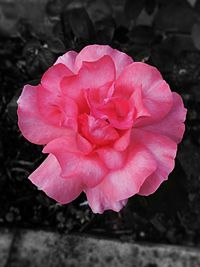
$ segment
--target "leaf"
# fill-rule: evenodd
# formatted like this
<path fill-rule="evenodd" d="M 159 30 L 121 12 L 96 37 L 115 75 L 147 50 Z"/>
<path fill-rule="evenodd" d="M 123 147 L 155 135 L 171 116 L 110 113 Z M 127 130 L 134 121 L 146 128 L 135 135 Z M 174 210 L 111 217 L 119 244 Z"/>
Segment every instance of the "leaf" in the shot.
<path fill-rule="evenodd" d="M 32 39 L 34 40 L 29 41 L 24 48 L 23 53 L 23 55 L 26 61 L 26 68 L 29 75 L 34 78 L 38 77 L 38 75 L 39 75 L 55 62 L 56 57 L 55 57 L 54 53 L 47 48 L 42 45 L 37 39 Z"/>
<path fill-rule="evenodd" d="M 17 36 L 18 32 L 17 26 L 19 18 L 19 13 L 18 15 L 16 3 L 12 2 L 8 3 L 1 3 L 0 10 L 0 34 L 3 36 Z"/>
<path fill-rule="evenodd" d="M 151 51 L 151 56 L 152 64 L 159 68 L 162 72 L 171 72 L 174 64 L 180 56 L 182 52 L 195 50 L 191 37 L 187 35 L 176 34 L 168 37 L 164 40 L 159 45 L 153 46 L 152 53 Z"/>
<path fill-rule="evenodd" d="M 146 62 L 148 61 L 151 54 L 151 52 L 150 48 L 145 47 L 141 45 L 133 45 L 133 47 L 131 47 L 130 56 L 131 54 L 134 59 L 134 61 L 139 61 Z"/>
<path fill-rule="evenodd" d="M 34 39 L 30 41 L 25 45 L 25 46 L 23 50 L 23 56 L 26 62 L 26 69 L 28 74 L 32 77 L 33 77 L 37 76 L 40 72 L 40 63 L 38 57 L 38 55 L 40 47 L 41 46 L 39 41 L 35 39 Z"/>
<path fill-rule="evenodd" d="M 111 17 L 112 15 L 112 9 L 108 1 L 107 2 L 103 0 L 90 0 L 87 7 L 87 11 L 90 17 L 93 22 L 93 23 L 98 21 L 102 21 L 107 17 Z"/>
<path fill-rule="evenodd" d="M 196 0 L 196 2 L 194 8 L 199 14 L 200 12 L 200 0 Z"/>
<path fill-rule="evenodd" d="M 147 197 L 145 197 L 147 201 L 148 205 L 147 206 L 148 212 L 154 215 L 156 211 L 157 212 L 163 212 L 166 214 L 174 214 L 178 211 L 182 209 L 187 203 L 188 199 L 187 186 L 187 177 L 185 172 L 182 166 L 178 160 L 177 158 L 176 161 L 175 167 L 171 174 L 169 176 L 168 180 L 162 183 L 158 190 L 153 194 Z"/>
<path fill-rule="evenodd" d="M 194 44 L 193 46 L 192 40 L 190 35 L 175 34 L 173 35 L 168 37 L 163 41 L 161 45 L 163 49 L 170 52 L 171 54 L 171 55 L 179 57 L 180 53 L 184 51 L 194 51 L 195 49 Z"/>
<path fill-rule="evenodd" d="M 177 154 L 178 159 L 181 163 L 184 170 L 187 175 L 188 180 L 185 184 L 190 186 L 190 189 L 188 188 L 191 193 L 191 189 L 195 190 L 197 195 L 199 196 L 200 186 L 199 180 L 200 166 L 199 162 L 200 160 L 200 151 L 199 146 L 196 145 L 191 142 L 187 142 L 190 141 L 187 139 L 186 141 L 182 143 L 179 149 L 178 156 Z M 194 104 L 194 102 L 191 103 Z M 198 125 L 198 124 L 199 123 L 195 124 Z"/>
<path fill-rule="evenodd" d="M 198 0 L 187 0 L 189 4 L 190 4 L 193 8 Z"/>
<path fill-rule="evenodd" d="M 19 27 L 20 21 L 25 21 L 29 24 L 31 24 L 31 26 L 34 30 L 34 33 L 38 34 L 47 35 L 47 32 L 50 32 L 51 26 L 45 15 L 45 1 L 23 1 L 23 4 L 18 1 L 0 1 L 0 34 L 4 36 L 11 37 L 9 36 L 14 37 L 19 36 Z"/>
<path fill-rule="evenodd" d="M 34 54 L 36 54 L 36 50 L 39 49 L 40 45 L 40 43 L 37 39 L 33 39 L 28 42 L 27 43 L 24 47 L 23 52 L 23 56 L 26 58 Z"/>
<path fill-rule="evenodd" d="M 76 8 L 72 8 L 68 9 L 64 16 L 68 16 L 65 19 L 68 21 L 74 35 L 79 39 L 84 40 L 89 42 L 94 41 L 95 37 L 95 32 L 94 27 L 91 20 L 90 19 L 87 12 L 86 12 L 85 8 L 81 7 L 74 7 Z"/>
<path fill-rule="evenodd" d="M 42 70 L 44 71 L 52 65 L 55 61 L 55 59 L 56 59 L 54 54 L 46 48 L 42 47 L 39 52 L 38 57 L 40 64 Z"/>
<path fill-rule="evenodd" d="M 108 44 L 106 43 L 110 43 L 113 38 L 115 29 L 115 22 L 112 16 L 112 11 L 111 7 L 109 3 L 103 0 L 93 0 L 89 2 L 87 9 L 87 11 L 93 23 L 97 37 L 98 43 L 102 44 L 103 43 Z"/>
<path fill-rule="evenodd" d="M 107 17 L 102 21 L 96 22 L 95 26 L 96 26 L 97 37 L 98 43 L 103 44 L 107 44 L 111 42 L 113 38 L 115 30 L 115 23 L 113 18 L 111 17 Z"/>
<path fill-rule="evenodd" d="M 53 32 L 57 37 L 64 41 L 65 45 L 68 47 L 72 47 L 73 45 L 74 37 L 74 33 L 72 31 L 68 18 L 68 12 L 69 11 L 65 10 L 64 11 L 61 15 L 61 21 L 58 22 L 54 25 Z"/>
<path fill-rule="evenodd" d="M 127 28 L 123 26 L 120 26 L 116 28 L 114 35 L 114 39 L 121 43 L 128 43 L 129 39 L 128 36 L 128 32 L 129 32 Z"/>
<path fill-rule="evenodd" d="M 192 39 L 196 48 L 200 50 L 200 22 L 195 24 L 194 24 L 192 28 L 192 32 L 191 33 Z"/>
<path fill-rule="evenodd" d="M 64 1 L 60 0 L 49 0 L 46 5 L 46 11 L 47 15 L 49 15 L 51 17 L 60 16 L 61 12 L 62 12 L 64 5 Z"/>
<path fill-rule="evenodd" d="M 64 34 L 63 27 L 62 23 L 64 23 L 62 19 L 62 18 L 61 16 L 61 21 L 57 21 L 54 25 L 52 31 L 53 36 L 63 41 L 64 41 Z"/>
<path fill-rule="evenodd" d="M 125 3 L 124 10 L 126 15 L 127 15 L 130 20 L 136 20 L 139 15 L 144 7 L 145 5 L 145 0 L 126 0 Z"/>
<path fill-rule="evenodd" d="M 194 11 L 191 7 L 187 2 L 169 2 L 169 4 L 163 5 L 162 5 L 157 14 L 155 17 L 154 24 L 156 29 L 166 32 L 175 32 L 190 33 L 191 31 L 192 26 L 194 23 L 196 19 L 196 15 Z"/>
<path fill-rule="evenodd" d="M 129 32 L 129 36 L 131 40 L 135 43 L 139 44 L 143 44 L 150 45 L 153 40 L 155 36 L 153 28 L 149 26 L 143 25 L 140 25 L 136 26 Z"/>
<path fill-rule="evenodd" d="M 145 3 L 145 9 L 147 13 L 147 14 L 151 15 L 153 13 L 155 9 L 157 4 L 156 0 L 146 0 Z"/>
<path fill-rule="evenodd" d="M 196 2 L 194 8 L 200 15 L 200 0 L 196 0 Z"/>
<path fill-rule="evenodd" d="M 8 115 L 13 121 L 17 122 L 17 101 L 21 93 L 21 89 L 19 89 L 8 104 L 7 107 L 7 111 Z"/>
<path fill-rule="evenodd" d="M 59 54 L 64 53 L 66 50 L 65 46 L 61 39 L 57 38 L 58 37 L 54 37 L 50 39 L 47 42 L 49 50 L 54 53 Z"/>

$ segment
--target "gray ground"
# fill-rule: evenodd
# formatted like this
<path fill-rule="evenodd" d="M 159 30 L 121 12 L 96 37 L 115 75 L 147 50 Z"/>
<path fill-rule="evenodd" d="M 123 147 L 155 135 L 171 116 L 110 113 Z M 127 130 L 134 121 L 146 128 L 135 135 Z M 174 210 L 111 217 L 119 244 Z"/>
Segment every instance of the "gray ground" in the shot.
<path fill-rule="evenodd" d="M 193 267 L 200 266 L 200 250 L 183 247 L 161 245 L 139 244 L 123 242 L 119 242 L 116 240 L 112 240 L 96 239 L 92 237 L 69 235 L 61 235 L 53 232 L 21 230 L 13 231 L 2 229 L 0 231 L 0 267 L 38 267 L 42 266 L 49 267 L 49 266 L 56 267 L 66 266 L 68 267 L 85 266 L 89 267 L 112 266 L 116 267 L 121 266 L 134 267 L 138 266 L 143 267 Z"/>

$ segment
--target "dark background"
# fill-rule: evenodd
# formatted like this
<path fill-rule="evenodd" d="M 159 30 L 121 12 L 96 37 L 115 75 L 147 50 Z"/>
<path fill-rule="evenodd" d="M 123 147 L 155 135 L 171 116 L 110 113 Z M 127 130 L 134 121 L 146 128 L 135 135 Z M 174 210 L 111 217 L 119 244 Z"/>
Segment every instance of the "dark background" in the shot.
<path fill-rule="evenodd" d="M 0 0 L 0 137 L 0 226 L 6 226 L 11 228 L 20 227 L 39 229 L 50 229 L 63 232 L 84 232 L 97 235 L 115 237 L 125 240 L 132 240 L 196 246 L 200 246 L 200 113 L 200 1 L 175 0 L 171 1 L 159 0 L 105 0 L 66 1 L 58 0 L 43 1 L 39 0 Z M 108 211 L 101 215 L 95 215 L 84 202 L 86 197 L 82 194 L 77 200 L 70 204 L 61 206 L 38 190 L 30 182 L 27 177 L 42 161 L 44 157 L 41 153 L 42 147 L 34 145 L 26 141 L 20 133 L 17 126 L 16 107 L 16 101 L 25 83 L 37 84 L 43 72 L 52 65 L 58 56 L 69 50 L 80 51 L 85 45 L 93 43 L 108 44 L 132 56 L 134 60 L 146 62 L 157 67 L 161 72 L 173 91 L 177 91 L 183 98 L 185 105 L 188 110 L 184 139 L 179 148 L 175 170 L 171 174 L 168 181 L 164 182 L 156 193 L 148 197 L 135 196 L 130 199 L 126 207 L 118 213 Z"/>

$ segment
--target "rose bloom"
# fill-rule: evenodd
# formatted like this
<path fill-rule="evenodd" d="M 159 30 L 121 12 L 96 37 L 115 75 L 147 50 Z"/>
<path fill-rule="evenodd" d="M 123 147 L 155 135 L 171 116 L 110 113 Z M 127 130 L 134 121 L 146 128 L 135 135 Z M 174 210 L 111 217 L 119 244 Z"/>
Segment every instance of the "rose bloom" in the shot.
<path fill-rule="evenodd" d="M 18 123 L 23 136 L 31 142 L 40 145 L 44 145 L 43 152 L 48 154 L 47 158 L 28 178 L 41 190 L 61 204 L 69 203 L 79 196 L 81 192 L 85 192 L 89 205 L 94 213 L 102 213 L 106 210 L 119 211 L 127 203 L 127 199 L 136 194 L 146 196 L 155 192 L 162 182 L 167 179 L 169 174 L 173 169 L 178 144 L 181 140 L 185 129 L 184 124 L 186 113 L 181 97 L 176 93 L 171 91 L 168 84 L 163 79 L 160 73 L 156 68 L 142 62 L 133 62 L 132 58 L 125 54 L 108 46 L 100 45 L 88 45 L 78 53 L 70 51 L 58 58 L 54 65 L 45 72 L 38 86 L 25 85 L 22 93 L 18 101 Z"/>

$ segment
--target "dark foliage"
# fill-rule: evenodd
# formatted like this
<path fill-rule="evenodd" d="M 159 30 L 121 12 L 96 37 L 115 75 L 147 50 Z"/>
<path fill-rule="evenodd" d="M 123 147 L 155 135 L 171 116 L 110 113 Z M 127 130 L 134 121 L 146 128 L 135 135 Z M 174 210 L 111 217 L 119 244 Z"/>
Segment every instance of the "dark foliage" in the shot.
<path fill-rule="evenodd" d="M 118 237 L 124 240 L 140 240 L 154 242 L 161 242 L 177 244 L 200 245 L 200 169 L 199 165 L 200 155 L 200 54 L 200 25 L 200 1 L 197 1 L 194 7 L 186 0 L 167 1 L 163 0 L 133 1 L 126 0 L 121 2 L 113 0 L 107 1 L 98 0 L 76 1 L 49 0 L 44 7 L 32 6 L 32 13 L 28 18 L 24 11 L 30 6 L 29 1 L 25 1 L 23 8 L 19 8 L 14 1 L 0 6 L 1 15 L 0 26 L 0 53 L 1 57 L 0 72 L 1 95 L 0 104 L 0 159 L 1 163 L 0 178 L 0 225 L 15 227 L 49 228 L 65 232 L 78 231 Z M 173 90 L 181 94 L 188 109 L 188 115 L 184 140 L 179 149 L 176 166 L 168 181 L 164 182 L 158 191 L 151 196 L 147 197 L 136 196 L 130 199 L 128 205 L 119 213 L 107 212 L 103 215 L 93 215 L 85 202 L 85 196 L 81 195 L 77 200 L 70 204 L 63 206 L 59 205 L 39 191 L 28 181 L 27 177 L 42 161 L 44 157 L 41 153 L 41 147 L 31 144 L 24 139 L 18 130 L 16 114 L 16 101 L 25 83 L 37 84 L 42 74 L 55 60 L 59 55 L 69 50 L 79 50 L 86 45 L 92 43 L 108 44 L 131 55 L 135 60 L 149 63 L 158 67 Z"/>

